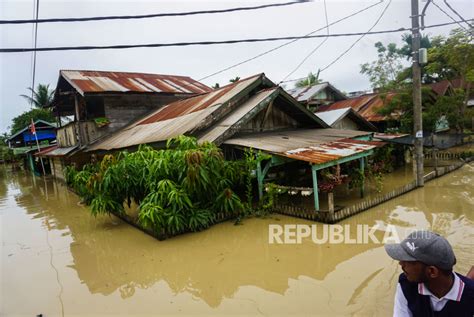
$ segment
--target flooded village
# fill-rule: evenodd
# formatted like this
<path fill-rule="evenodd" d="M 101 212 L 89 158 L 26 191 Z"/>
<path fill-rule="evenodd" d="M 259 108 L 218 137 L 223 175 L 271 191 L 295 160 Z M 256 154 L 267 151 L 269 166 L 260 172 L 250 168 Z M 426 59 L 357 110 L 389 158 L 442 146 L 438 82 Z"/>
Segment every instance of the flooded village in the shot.
<path fill-rule="evenodd" d="M 72 59 L 43 69 L 54 82 L 32 85 L 26 98 L 32 108 L 10 119 L 0 140 L 0 224 L 2 245 L 0 307 L 1 316 L 102 316 L 106 315 L 253 316 L 390 316 L 398 309 L 395 303 L 403 264 L 386 253 L 387 235 L 397 244 L 415 230 L 430 230 L 447 239 L 455 254 L 454 271 L 474 279 L 474 99 L 472 25 L 468 30 L 449 24 L 446 35 L 421 35 L 421 50 L 407 33 L 396 35 L 398 43 L 378 42 L 365 49 L 375 50 L 375 61 L 356 66 L 359 71 L 320 78 L 321 68 L 293 81 L 273 76 L 274 70 L 257 67 L 219 85 L 199 78 L 194 71 L 156 72 L 156 68 L 134 71 L 128 67 L 74 69 Z M 361 91 L 338 84 L 343 78 L 357 80 L 362 74 L 372 89 Z M 230 11 L 261 10 L 257 7 Z M 2 98 L 2 114 L 8 114 Z"/>

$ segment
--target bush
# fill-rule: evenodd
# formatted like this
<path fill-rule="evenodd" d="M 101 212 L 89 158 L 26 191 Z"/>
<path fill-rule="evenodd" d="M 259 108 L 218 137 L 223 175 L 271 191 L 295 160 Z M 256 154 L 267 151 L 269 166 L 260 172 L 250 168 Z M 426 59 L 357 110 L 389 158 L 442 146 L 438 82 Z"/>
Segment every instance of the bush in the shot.
<path fill-rule="evenodd" d="M 140 146 L 136 152 L 130 153 L 124 151 L 116 156 L 106 155 L 99 164 L 86 166 L 79 172 L 69 167 L 66 171 L 66 181 L 82 198 L 84 202 L 91 205 L 92 215 L 114 212 L 123 213 L 123 204 L 135 201 L 139 206 L 138 221 L 143 227 L 165 235 L 173 235 L 183 231 L 196 231 L 204 229 L 214 223 L 218 212 L 228 216 L 250 209 L 235 192 L 244 192 L 256 160 L 234 161 L 226 161 L 220 149 L 213 143 L 198 144 L 195 138 L 181 136 L 168 141 L 166 149 L 156 150 L 148 146 Z"/>

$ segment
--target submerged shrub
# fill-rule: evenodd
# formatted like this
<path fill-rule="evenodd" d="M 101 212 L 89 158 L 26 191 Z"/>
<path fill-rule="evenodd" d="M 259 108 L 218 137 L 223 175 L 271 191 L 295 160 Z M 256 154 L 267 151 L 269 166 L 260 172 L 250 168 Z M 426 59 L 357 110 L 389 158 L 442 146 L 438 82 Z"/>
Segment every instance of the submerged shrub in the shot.
<path fill-rule="evenodd" d="M 133 200 L 139 206 L 138 221 L 143 227 L 162 234 L 175 234 L 185 231 L 197 231 L 207 228 L 215 222 L 218 212 L 228 216 L 244 212 L 249 208 L 248 203 L 243 203 L 237 192 L 251 191 L 251 170 L 255 168 L 255 160 L 237 161 L 226 161 L 221 151 L 215 144 L 208 142 L 199 145 L 195 138 L 182 136 L 168 140 L 166 149 L 156 150 L 144 144 L 134 153 L 122 152 L 116 156 L 106 155 L 101 162 L 93 166 L 86 166 L 82 171 L 68 170 L 71 185 L 87 204 L 91 204 L 91 211 L 94 215 L 112 212 L 117 213 L 123 212 L 124 203 L 130 205 Z"/>

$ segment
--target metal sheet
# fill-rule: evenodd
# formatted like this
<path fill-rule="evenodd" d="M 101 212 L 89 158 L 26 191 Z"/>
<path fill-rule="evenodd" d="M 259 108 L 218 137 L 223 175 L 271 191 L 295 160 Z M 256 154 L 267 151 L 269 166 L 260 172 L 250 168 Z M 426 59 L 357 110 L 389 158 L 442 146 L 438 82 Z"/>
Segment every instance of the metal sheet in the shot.
<path fill-rule="evenodd" d="M 320 107 L 319 112 L 327 111 L 346 108 L 350 107 L 354 110 L 360 115 L 367 120 L 372 122 L 383 121 L 387 119 L 387 117 L 379 114 L 378 112 L 380 108 L 382 108 L 385 102 L 389 102 L 395 94 L 390 92 L 383 100 L 379 95 L 375 94 L 364 95 L 346 100 L 336 102 L 330 105 Z"/>
<path fill-rule="evenodd" d="M 305 129 L 303 130 L 295 130 L 276 132 L 267 132 L 231 138 L 223 143 L 228 144 L 255 148 L 274 153 L 282 153 L 300 148 L 304 148 L 317 145 L 344 139 L 371 135 L 371 133 L 362 131 L 331 129 Z"/>
<path fill-rule="evenodd" d="M 305 161 L 316 164 L 320 164 L 367 151 L 384 144 L 383 142 L 355 140 L 348 138 L 358 136 L 353 132 L 357 131 L 330 129 L 316 129 L 314 130 L 304 130 L 300 131 L 296 130 L 276 133 L 256 134 L 238 138 L 233 138 L 224 142 L 225 144 L 236 145 L 258 149 L 275 154 L 288 157 L 293 159 Z M 345 138 L 341 136 L 348 132 Z"/>
<path fill-rule="evenodd" d="M 260 103 L 273 94 L 278 88 L 274 88 L 265 90 L 258 93 L 236 109 L 221 121 L 216 124 L 212 126 L 212 128 L 199 138 L 200 142 L 208 141 L 212 142 L 214 141 L 228 130 L 239 121 L 247 114 L 257 107 Z"/>
<path fill-rule="evenodd" d="M 260 75 L 245 79 L 233 84 L 228 85 L 208 93 L 194 97 L 174 102 L 161 108 L 138 122 L 137 124 L 146 124 L 174 118 L 207 108 L 222 104 L 227 101 L 252 84 L 257 80 Z"/>
<path fill-rule="evenodd" d="M 315 115 L 325 122 L 326 123 L 331 126 L 334 122 L 338 121 L 341 117 L 343 117 L 349 112 L 350 112 L 351 107 L 347 108 L 338 109 L 315 113 Z"/>
<path fill-rule="evenodd" d="M 199 94 L 212 91 L 212 89 L 200 83 L 189 77 L 183 76 L 138 73 L 118 72 L 92 71 L 62 70 L 61 75 L 82 94 L 89 93 L 112 92 L 119 92 L 123 93 L 127 92 L 140 93 L 158 92 L 192 94 Z"/>
<path fill-rule="evenodd" d="M 205 94 L 171 103 L 144 117 L 129 126 L 90 146 L 87 151 L 119 149 L 141 144 L 163 141 L 168 139 L 188 132 L 199 127 L 202 123 L 207 118 L 224 103 L 230 100 L 245 89 L 255 83 L 263 75 L 259 74 L 221 88 Z"/>
<path fill-rule="evenodd" d="M 43 154 L 42 156 L 63 156 L 67 155 L 71 153 L 76 149 L 79 148 L 76 146 L 72 146 L 74 147 L 67 147 L 57 148 L 53 150 Z"/>
<path fill-rule="evenodd" d="M 327 87 L 329 83 L 320 83 L 322 84 L 318 84 L 311 86 L 296 88 L 289 91 L 290 95 L 296 99 L 301 102 L 309 99 L 316 94 Z"/>

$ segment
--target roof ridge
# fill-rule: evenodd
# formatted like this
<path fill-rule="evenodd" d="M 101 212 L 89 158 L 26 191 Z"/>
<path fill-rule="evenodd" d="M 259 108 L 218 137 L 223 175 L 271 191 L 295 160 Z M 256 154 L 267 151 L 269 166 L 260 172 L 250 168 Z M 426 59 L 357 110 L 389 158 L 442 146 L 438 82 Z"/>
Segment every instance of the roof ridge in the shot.
<path fill-rule="evenodd" d="M 179 77 L 186 78 L 190 78 L 194 80 L 192 77 L 184 75 L 174 75 L 170 74 L 154 73 L 143 72 L 131 71 L 118 71 L 102 70 L 98 70 L 72 69 L 60 69 L 60 72 L 68 71 L 83 72 L 88 72 L 109 73 L 114 73 L 133 74 L 154 75 L 162 76 Z"/>

